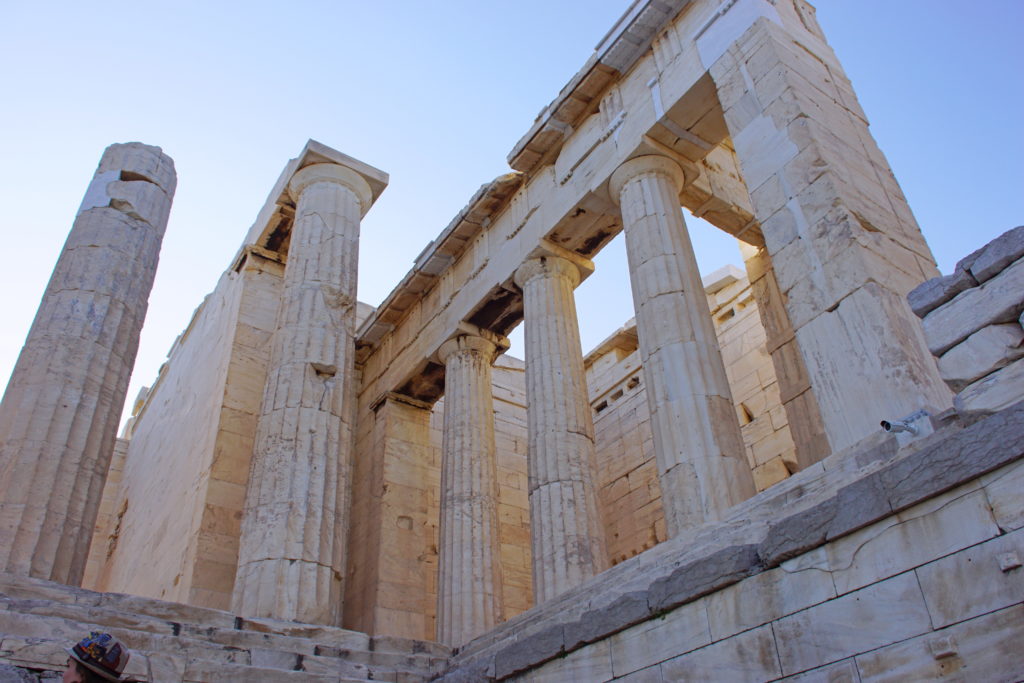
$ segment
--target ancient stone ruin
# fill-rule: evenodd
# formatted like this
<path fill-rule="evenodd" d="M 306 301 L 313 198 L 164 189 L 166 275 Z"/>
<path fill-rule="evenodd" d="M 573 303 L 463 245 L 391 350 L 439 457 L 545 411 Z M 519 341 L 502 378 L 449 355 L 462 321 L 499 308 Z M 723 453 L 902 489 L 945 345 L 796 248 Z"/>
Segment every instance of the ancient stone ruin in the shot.
<path fill-rule="evenodd" d="M 312 140 L 288 163 L 213 292 L 200 305 L 118 439 L 115 435 L 175 184 L 174 163 L 157 148 L 131 143 L 108 148 L 88 189 L 0 408 L 0 681 L 50 680 L 67 659 L 63 649 L 91 628 L 112 631 L 135 651 L 127 674 L 146 681 L 564 681 L 1020 679 L 1024 610 L 1024 226 L 984 246 L 943 278 L 840 66 L 805 0 L 641 0 L 633 4 L 509 154 L 511 172 L 485 184 L 426 247 L 386 300 L 375 309 L 356 299 L 360 221 L 388 186 L 388 174 Z M 573 289 L 594 271 L 593 256 L 624 232 L 636 316 L 586 355 L 581 347 Z M 681 207 L 738 238 L 746 264 L 700 277 Z M 507 334 L 524 324 L 524 359 L 509 356 Z"/>

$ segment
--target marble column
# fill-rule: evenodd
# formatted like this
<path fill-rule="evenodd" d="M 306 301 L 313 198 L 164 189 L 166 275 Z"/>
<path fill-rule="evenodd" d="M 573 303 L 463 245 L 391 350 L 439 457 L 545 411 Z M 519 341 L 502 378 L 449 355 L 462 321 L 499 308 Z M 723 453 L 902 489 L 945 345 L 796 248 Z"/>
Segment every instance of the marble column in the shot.
<path fill-rule="evenodd" d="M 693 248 L 681 212 L 678 197 L 686 178 L 678 163 L 662 156 L 644 156 L 627 161 L 612 174 L 610 192 L 621 205 L 640 347 L 667 530 L 670 537 L 706 521 L 718 519 L 725 510 L 755 494 L 752 476 L 745 458 L 743 444 L 732 398 Z"/>
<path fill-rule="evenodd" d="M 489 630 L 502 620 L 501 580 L 497 512 L 497 488 L 491 367 L 497 348 L 491 341 L 477 336 L 463 335 L 444 343 L 437 354 L 446 365 L 441 485 L 440 547 L 437 616 L 437 639 L 448 646 L 459 646 Z"/>
<path fill-rule="evenodd" d="M 173 161 L 158 148 L 131 142 L 108 147 L 90 184 L 46 290 L 0 406 L 0 570 L 76 585 L 81 581 L 143 323 L 176 182 Z"/>
<path fill-rule="evenodd" d="M 579 270 L 574 263 L 553 255 L 528 260 L 515 272 L 515 282 L 523 291 L 525 312 L 526 384 L 529 441 L 528 456 L 534 591 L 535 604 L 542 604 L 605 569 L 608 563 L 596 486 L 594 429 L 587 391 L 573 290 L 580 280 Z"/>
<path fill-rule="evenodd" d="M 358 250 L 360 221 L 374 199 L 366 179 L 348 167 L 323 163 L 304 167 L 293 176 L 288 191 L 296 203 L 279 313 L 259 418 L 242 523 L 238 565 L 231 608 L 238 614 L 334 625 L 341 621 L 352 442 L 352 395 L 345 389 L 354 376 L 354 336 Z"/>

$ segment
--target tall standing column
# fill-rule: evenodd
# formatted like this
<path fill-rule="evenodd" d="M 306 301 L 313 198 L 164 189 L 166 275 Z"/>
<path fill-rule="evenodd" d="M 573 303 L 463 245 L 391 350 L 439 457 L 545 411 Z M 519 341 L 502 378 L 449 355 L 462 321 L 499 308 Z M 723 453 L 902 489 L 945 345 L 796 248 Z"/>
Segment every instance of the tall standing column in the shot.
<path fill-rule="evenodd" d="M 354 374 L 354 329 L 360 220 L 373 202 L 372 190 L 364 178 L 350 168 L 332 164 L 315 164 L 297 171 L 288 188 L 297 205 L 287 259 L 281 303 L 257 430 L 241 530 L 239 558 L 232 603 L 233 610 L 244 615 L 281 618 L 321 624 L 339 624 L 341 619 L 352 439 L 352 397 L 346 389 Z"/>
<path fill-rule="evenodd" d="M 459 646 L 494 627 L 503 617 L 497 513 L 497 490 L 491 366 L 497 348 L 495 344 L 481 337 L 464 335 L 446 342 L 440 347 L 439 355 L 446 367 L 442 467 L 439 574 L 437 616 L 437 637 L 440 642 L 453 646 Z"/>
<path fill-rule="evenodd" d="M 77 585 L 81 581 L 153 281 L 176 182 L 173 161 L 156 147 L 132 143 L 112 145 L 105 150 L 53 273 L 0 406 L 0 570 Z"/>
<path fill-rule="evenodd" d="M 755 494 L 728 382 L 695 256 L 677 199 L 686 179 L 678 164 L 662 156 L 644 156 L 626 162 L 611 176 L 611 196 L 621 204 L 641 355 L 667 529 L 670 537 L 702 522 L 719 518 L 724 510 Z"/>
<path fill-rule="evenodd" d="M 596 490 L 594 429 L 587 391 L 573 290 L 580 280 L 578 268 L 569 261 L 552 255 L 527 261 L 515 273 L 515 283 L 522 288 L 525 308 L 526 384 L 529 441 L 528 454 L 534 592 L 536 604 L 541 604 L 605 569 L 608 562 Z"/>

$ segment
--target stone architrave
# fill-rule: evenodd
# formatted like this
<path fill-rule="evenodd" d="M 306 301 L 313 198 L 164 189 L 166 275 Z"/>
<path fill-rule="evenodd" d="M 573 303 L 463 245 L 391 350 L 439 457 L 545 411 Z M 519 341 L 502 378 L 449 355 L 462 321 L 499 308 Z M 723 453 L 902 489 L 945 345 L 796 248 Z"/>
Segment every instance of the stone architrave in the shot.
<path fill-rule="evenodd" d="M 238 567 L 231 606 L 239 614 L 335 625 L 341 620 L 351 461 L 353 407 L 347 387 L 354 381 L 354 332 L 360 219 L 374 201 L 370 186 L 359 173 L 342 165 L 319 163 L 300 169 L 290 181 L 289 192 L 296 204 L 281 301 L 256 436 L 241 530 Z"/>
<path fill-rule="evenodd" d="M 438 353 L 445 366 L 445 400 L 442 454 L 439 570 L 436 638 L 446 645 L 459 646 L 489 630 L 502 620 L 501 574 L 497 514 L 496 448 L 495 443 L 491 367 L 497 348 L 494 343 L 482 337 L 463 335 L 443 343 Z"/>
<path fill-rule="evenodd" d="M 176 184 L 173 161 L 157 147 L 128 142 L 107 147 L 85 196 L 40 305 L 0 407 L 0 570 L 78 585 L 82 577 L 151 289 Z"/>
<path fill-rule="evenodd" d="M 676 162 L 661 156 L 642 156 L 626 162 L 610 177 L 611 196 L 621 206 L 640 347 L 667 530 L 670 537 L 703 522 L 720 518 L 725 510 L 753 495 L 755 491 L 712 319 L 692 246 L 677 198 L 685 182 L 684 172 Z"/>
<path fill-rule="evenodd" d="M 595 449 L 593 420 L 587 391 L 573 290 L 581 280 L 577 265 L 561 257 L 544 256 L 524 262 L 515 273 L 515 282 L 523 291 L 525 317 L 526 395 L 527 399 L 529 491 L 535 604 L 542 604 L 605 569 L 608 563 L 599 507 L 594 469 Z"/>

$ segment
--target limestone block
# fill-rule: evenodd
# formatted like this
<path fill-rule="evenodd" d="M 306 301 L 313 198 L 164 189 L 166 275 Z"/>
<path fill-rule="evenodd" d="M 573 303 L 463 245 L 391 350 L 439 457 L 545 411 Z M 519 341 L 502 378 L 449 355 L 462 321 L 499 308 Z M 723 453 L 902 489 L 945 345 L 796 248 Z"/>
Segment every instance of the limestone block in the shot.
<path fill-rule="evenodd" d="M 978 285 L 978 283 L 968 270 L 957 269 L 952 274 L 927 280 L 908 293 L 907 300 L 912 310 L 918 317 L 922 318 L 935 309 L 951 300 L 961 293 Z"/>
<path fill-rule="evenodd" d="M 1024 330 L 1017 322 L 1004 324 L 992 325 L 983 328 L 946 352 L 937 362 L 941 376 L 954 391 L 959 391 L 971 383 L 995 371 L 1024 356 Z"/>
<path fill-rule="evenodd" d="M 817 667 L 930 631 L 929 613 L 913 572 L 908 572 L 782 619 L 773 624 L 783 673 L 790 674 Z"/>
<path fill-rule="evenodd" d="M 1016 605 L 928 634 L 857 656 L 856 661 L 863 681 L 895 682 L 935 680 L 964 676 L 964 680 L 1021 680 L 1024 676 L 1024 662 L 1019 653 L 1021 639 L 1024 634 L 1024 606 Z"/>
<path fill-rule="evenodd" d="M 549 624 L 536 627 L 531 633 L 521 635 L 512 643 L 495 654 L 495 673 L 497 677 L 503 678 L 553 658 L 563 653 L 564 649 L 563 629 L 561 624 Z"/>
<path fill-rule="evenodd" d="M 1019 259 L 994 277 L 981 285 L 963 292 L 951 301 L 937 308 L 926 316 L 923 323 L 928 346 L 934 355 L 939 356 L 975 332 L 989 325 L 1016 321 L 1024 308 L 1024 259 Z"/>
<path fill-rule="evenodd" d="M 624 683 L 663 683 L 665 680 L 662 675 L 660 666 L 656 665 L 614 680 Z"/>
<path fill-rule="evenodd" d="M 574 652 L 561 659 L 557 659 L 536 669 L 521 677 L 516 677 L 510 680 L 534 683 L 562 683 L 566 681 L 605 681 L 613 679 L 609 643 L 604 640 Z"/>
<path fill-rule="evenodd" d="M 710 595 L 706 598 L 708 618 L 713 640 L 720 640 L 740 632 L 772 621 L 836 597 L 836 592 L 828 571 L 816 568 L 791 568 L 784 566 L 754 576 Z"/>
<path fill-rule="evenodd" d="M 1010 531 L 1024 527 L 1024 496 L 1020 495 L 1024 488 L 1024 462 L 1018 462 L 1002 468 L 982 478 L 983 485 L 996 522 L 1003 531 Z"/>
<path fill-rule="evenodd" d="M 1010 230 L 993 240 L 979 251 L 969 267 L 971 274 L 979 283 L 983 283 L 995 276 L 1015 261 L 1024 256 L 1024 226 L 1019 226 Z"/>
<path fill-rule="evenodd" d="M 703 647 L 711 642 L 705 601 L 701 600 L 680 607 L 663 616 L 652 619 L 609 637 L 612 668 L 616 678 L 658 663 L 676 655 Z"/>
<path fill-rule="evenodd" d="M 808 671 L 802 674 L 787 677 L 783 679 L 789 683 L 860 683 L 861 679 L 854 657 L 846 660 Z"/>
<path fill-rule="evenodd" d="M 1024 531 L 1019 530 L 982 543 L 918 568 L 916 573 L 934 625 L 939 628 L 1024 601 L 1024 571 L 1020 568 L 1003 571 L 999 563 L 999 556 L 1012 551 L 1024 556 Z"/>
<path fill-rule="evenodd" d="M 826 564 L 818 568 L 831 571 L 836 591 L 841 595 L 991 538 L 1000 533 L 992 518 L 984 491 L 976 490 L 965 494 L 963 486 L 842 538 L 819 551 L 829 558 Z M 790 562 L 807 567 L 798 558 Z"/>
<path fill-rule="evenodd" d="M 957 413 L 963 417 L 972 418 L 1000 411 L 1024 399 L 1024 359 L 1020 359 L 969 385 L 956 396 L 954 403 Z"/>
<path fill-rule="evenodd" d="M 669 681 L 707 681 L 718 680 L 759 682 L 773 680 L 782 674 L 771 626 L 767 625 L 740 634 L 726 640 L 720 641 L 690 653 L 666 661 L 661 664 L 662 676 Z"/>
<path fill-rule="evenodd" d="M 762 491 L 790 476 L 790 472 L 782 457 L 773 457 L 766 462 L 753 468 L 752 471 L 755 487 L 757 491 Z"/>

